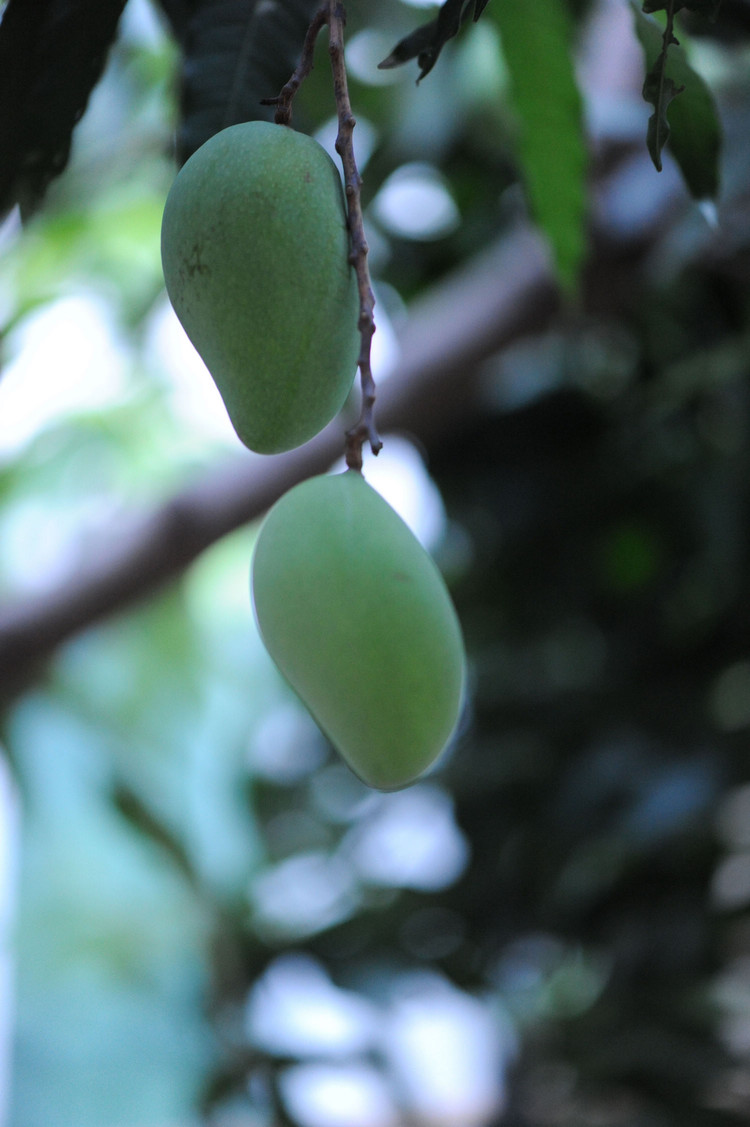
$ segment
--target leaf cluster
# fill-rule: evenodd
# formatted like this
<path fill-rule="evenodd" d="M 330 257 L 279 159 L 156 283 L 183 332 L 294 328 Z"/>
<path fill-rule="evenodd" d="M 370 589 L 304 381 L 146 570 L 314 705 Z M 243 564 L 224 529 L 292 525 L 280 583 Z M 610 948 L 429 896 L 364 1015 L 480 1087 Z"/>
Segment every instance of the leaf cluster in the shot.
<path fill-rule="evenodd" d="M 477 22 L 489 0 L 445 0 L 436 19 L 418 28 L 400 41 L 389 55 L 379 65 L 381 69 L 389 69 L 416 58 L 420 68 L 419 82 L 432 70 L 443 48 L 449 40 L 457 35 L 462 24 L 470 17 Z"/>
<path fill-rule="evenodd" d="M 268 963 L 304 952 L 357 1002 L 419 1000 L 412 988 L 434 982 L 456 1003 L 488 1002 L 499 1025 L 508 1014 L 517 1041 L 502 1119 L 529 1127 L 568 1127 L 617 1121 L 661 1127 L 740 1127 L 748 1121 L 747 1053 L 726 1032 L 745 1028 L 748 1012 L 748 919 L 747 848 L 749 408 L 745 103 L 726 148 L 733 222 L 717 241 L 702 240 L 666 206 L 643 249 L 604 224 L 582 318 L 547 318 L 517 298 L 523 338 L 491 355 L 473 340 L 450 385 L 427 385 L 404 430 L 431 416 L 438 402 L 456 417 L 424 446 L 450 517 L 443 552 L 472 650 L 472 717 L 445 769 L 411 797 L 424 800 L 421 831 L 443 816 L 467 846 L 464 872 L 453 883 L 416 885 L 366 868 L 361 858 L 402 854 L 411 868 L 423 837 L 383 838 L 390 807 L 361 792 L 293 708 L 248 639 L 247 528 L 208 551 L 160 601 L 86 631 L 58 653 L 50 679 L 20 701 L 6 730 L 30 793 L 25 834 L 15 1115 L 19 1123 L 83 1127 L 110 1122 L 297 1122 L 280 1097 L 283 1079 L 311 1059 L 261 1045 L 240 1022 Z M 210 476 L 183 414 L 156 423 L 161 372 L 143 372 L 140 400 L 45 434 L 11 469 L 3 467 L 6 554 L 38 509 L 54 530 L 80 495 L 76 514 L 116 503 L 111 536 L 118 547 L 127 535 L 122 508 L 175 483 L 174 443 L 201 483 Z M 568 64 L 571 22 L 559 0 L 489 4 L 476 31 L 502 39 L 518 157 L 537 216 L 566 213 L 576 235 L 575 191 L 563 208 L 559 183 L 580 180 L 580 113 Z M 50 207 L 20 240 L 32 295 L 70 287 L 74 260 L 90 286 L 118 292 L 123 307 L 157 300 L 161 271 L 154 255 L 163 198 L 155 190 L 144 211 L 135 176 L 129 205 L 92 201 L 72 216 Z M 462 231 L 441 245 L 391 243 L 415 263 L 413 293 L 496 236 L 506 137 L 486 95 L 475 111 L 449 100 L 456 137 L 426 156 L 444 173 L 463 213 Z M 453 93 L 454 63 L 475 30 L 467 21 L 428 83 L 355 90 L 379 139 L 366 173 L 370 187 L 411 153 L 396 124 L 405 99 Z M 450 284 L 430 339 L 429 364 L 445 364 L 434 338 L 478 323 L 479 297 Z M 173 497 L 169 525 L 152 554 L 172 559 L 196 534 Z M 204 1106 L 154 1107 L 154 1092 L 191 1093 L 203 1085 Z M 640 194 L 617 166 L 607 186 L 633 209 Z M 516 279 L 513 262 L 481 277 L 484 295 Z M 466 416 L 475 366 L 481 360 L 482 406 Z M 296 893 L 315 909 L 312 935 L 295 911 Z M 673 147 L 687 90 L 669 104 Z M 732 841 L 726 815 L 738 798 L 745 817 Z M 212 519 L 226 511 L 226 494 L 205 490 Z M 212 943 L 201 969 L 193 966 L 206 930 Z M 641 192 L 657 180 L 643 158 Z M 671 285 L 662 270 L 681 253 Z M 398 1122 L 415 1120 L 414 1110 L 399 1106 Z"/>
<path fill-rule="evenodd" d="M 126 0 L 86 0 L 74 5 L 62 0 L 42 0 L 32 5 L 23 0 L 8 0 L 0 22 L 0 219 L 18 202 L 26 215 L 39 205 L 49 184 L 67 165 L 74 131 L 106 66 Z M 176 150 L 180 163 L 214 133 L 228 125 L 264 115 L 261 99 L 277 93 L 293 68 L 317 0 L 165 0 L 161 7 L 182 53 L 180 92 L 181 111 Z"/>
<path fill-rule="evenodd" d="M 670 3 L 648 0 L 641 10 L 633 3 L 636 30 L 644 52 L 646 71 L 642 97 L 655 108 L 648 122 L 647 145 L 653 164 L 659 172 L 662 168 L 662 152 L 668 141 L 691 194 L 698 199 L 716 199 L 719 188 L 720 127 L 712 95 L 705 81 L 691 66 L 687 55 L 674 32 L 674 15 L 682 8 L 715 18 L 719 3 L 702 3 L 698 0 Z M 658 10 L 667 12 L 666 24 L 663 28 L 646 14 Z"/>
<path fill-rule="evenodd" d="M 435 18 L 403 37 L 379 66 L 387 70 L 417 59 L 419 82 L 433 70 L 442 52 L 466 24 L 489 18 L 500 32 L 512 106 L 518 122 L 516 145 L 518 168 L 532 214 L 549 241 L 560 280 L 566 288 L 573 290 L 585 255 L 586 237 L 587 158 L 583 112 L 572 59 L 579 6 L 526 0 L 489 5 L 489 0 L 444 0 Z M 126 0 L 88 0 L 75 9 L 63 0 L 46 0 L 35 6 L 8 0 L 0 28 L 0 217 L 18 202 L 27 215 L 39 204 L 49 183 L 67 164 L 74 129 L 105 66 Z M 265 101 L 275 97 L 295 67 L 317 0 L 156 0 L 180 50 L 179 113 L 175 139 L 178 165 L 218 130 L 240 121 L 271 116 Z M 718 196 L 721 132 L 712 92 L 694 68 L 674 29 L 678 12 L 708 22 L 720 18 L 722 0 L 632 0 L 634 18 L 645 61 L 644 99 L 653 106 L 646 141 L 654 166 L 660 171 L 667 144 L 693 197 L 713 200 Z M 651 13 L 666 13 L 666 26 L 653 17 Z"/>

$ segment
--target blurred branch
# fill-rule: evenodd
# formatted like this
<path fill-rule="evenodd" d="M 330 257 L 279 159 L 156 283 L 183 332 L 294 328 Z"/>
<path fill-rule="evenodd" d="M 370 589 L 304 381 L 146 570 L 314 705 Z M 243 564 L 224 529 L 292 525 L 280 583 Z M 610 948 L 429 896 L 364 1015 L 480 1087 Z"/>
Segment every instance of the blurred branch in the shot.
<path fill-rule="evenodd" d="M 341 422 L 334 420 L 314 441 L 286 454 L 267 457 L 249 454 L 230 459 L 210 476 L 190 485 L 150 513 L 135 519 L 129 529 L 119 529 L 117 538 L 105 534 L 101 552 L 51 590 L 0 610 L 0 697 L 8 699 L 28 685 L 63 642 L 105 617 L 120 612 L 175 578 L 208 547 L 233 530 L 262 515 L 277 498 L 298 481 L 329 468 L 341 451 Z M 378 415 L 383 430 L 406 430 L 425 441 L 459 426 L 462 419 L 478 409 L 477 371 L 482 362 L 509 341 L 544 325 L 557 307 L 557 296 L 539 239 L 527 227 L 521 227 L 415 305 L 402 335 L 398 371 L 382 383 Z"/>
<path fill-rule="evenodd" d="M 310 443 L 285 455 L 263 457 L 244 452 L 145 516 L 136 517 L 128 530 L 118 524 L 117 537 L 103 533 L 101 551 L 50 591 L 0 610 L 0 699 L 11 699 L 36 677 L 61 644 L 93 624 L 128 607 L 179 576 L 205 549 L 233 530 L 262 515 L 281 494 L 303 478 L 326 470 L 341 453 L 341 420 L 335 420 Z M 379 373 L 378 420 L 381 431 L 406 430 L 427 444 L 456 429 L 482 406 L 481 369 L 484 362 L 508 343 L 532 331 L 542 331 L 558 307 L 557 293 L 539 237 L 527 226 L 521 225 L 412 305 L 400 339 L 399 369 L 388 379 Z M 639 262 L 667 219 L 679 216 L 679 206 L 667 187 L 649 210 L 648 231 L 630 232 L 626 248 L 594 252 L 587 273 L 588 302 L 593 309 L 620 310 L 632 295 Z M 606 19 L 594 22 L 586 52 L 590 63 L 606 55 L 611 65 L 589 76 L 586 84 L 604 89 L 636 88 L 639 81 L 628 52 L 613 60 L 604 48 L 611 34 L 613 14 L 628 18 L 617 6 L 606 6 Z M 603 163 L 604 178 L 611 184 L 618 173 Z"/>

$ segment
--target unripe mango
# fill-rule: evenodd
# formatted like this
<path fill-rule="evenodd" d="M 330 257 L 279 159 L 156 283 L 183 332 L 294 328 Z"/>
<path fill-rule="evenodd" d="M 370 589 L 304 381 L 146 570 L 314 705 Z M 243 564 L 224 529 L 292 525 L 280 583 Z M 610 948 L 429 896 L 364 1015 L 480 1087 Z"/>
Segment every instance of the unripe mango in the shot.
<path fill-rule="evenodd" d="M 352 469 L 340 474 L 310 478 L 285 494 L 267 514 L 256 543 L 251 570 L 255 619 L 268 652 L 343 758 L 363 781 L 378 789 L 393 790 L 411 783 L 435 761 L 455 730 L 462 702 L 465 662 L 460 626 L 447 589 L 434 562 L 396 512 Z"/>
<path fill-rule="evenodd" d="M 256 121 L 228 127 L 208 140 L 183 166 L 169 192 L 162 221 L 162 262 L 167 291 L 178 318 L 212 374 L 240 440 L 259 453 L 277 453 L 302 444 L 321 430 L 342 407 L 355 377 L 359 347 L 359 301 L 355 273 L 349 261 L 349 243 L 343 194 L 336 166 L 316 140 L 285 126 Z"/>

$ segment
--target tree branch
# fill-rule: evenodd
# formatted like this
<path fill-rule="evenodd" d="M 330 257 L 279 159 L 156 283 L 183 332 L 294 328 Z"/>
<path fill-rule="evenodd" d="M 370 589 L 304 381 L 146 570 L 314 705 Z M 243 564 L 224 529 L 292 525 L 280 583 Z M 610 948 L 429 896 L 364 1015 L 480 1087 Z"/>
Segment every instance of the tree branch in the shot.
<path fill-rule="evenodd" d="M 103 618 L 122 611 L 175 578 L 208 547 L 233 530 L 262 515 L 273 502 L 299 480 L 328 469 L 341 452 L 340 421 L 335 420 L 311 442 L 286 454 L 266 457 L 248 453 L 229 460 L 206 479 L 190 485 L 149 514 L 136 519 L 115 539 L 103 534 L 106 547 L 51 591 L 0 610 L 0 698 L 8 699 L 26 687 L 62 643 Z M 416 304 L 403 333 L 397 372 L 383 382 L 379 402 L 381 425 L 387 430 L 409 431 L 425 442 L 458 425 L 480 407 L 477 373 L 482 362 L 508 342 L 547 323 L 557 305 L 556 292 L 539 239 L 523 226 Z"/>

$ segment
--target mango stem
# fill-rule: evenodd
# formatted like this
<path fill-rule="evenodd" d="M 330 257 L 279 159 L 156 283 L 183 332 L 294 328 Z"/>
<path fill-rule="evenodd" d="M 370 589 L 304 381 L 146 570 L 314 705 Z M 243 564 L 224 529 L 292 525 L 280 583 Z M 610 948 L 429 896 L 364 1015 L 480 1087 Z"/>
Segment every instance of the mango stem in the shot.
<path fill-rule="evenodd" d="M 338 131 L 335 147 L 343 166 L 350 245 L 349 260 L 356 273 L 360 303 L 358 325 L 361 341 L 358 363 L 361 389 L 361 411 L 357 423 L 346 432 L 345 455 L 347 467 L 361 473 L 363 463 L 362 450 L 365 442 L 369 442 L 372 453 L 376 456 L 383 446 L 374 421 L 376 388 L 371 365 L 371 344 L 375 329 L 374 312 L 375 300 L 368 267 L 368 246 L 365 235 L 361 199 L 361 178 L 356 163 L 353 141 L 353 131 L 356 124 L 349 95 L 344 50 L 345 9 L 340 0 L 327 0 L 315 14 L 306 34 L 300 60 L 293 74 L 276 98 L 264 99 L 263 104 L 276 106 L 275 124 L 291 125 L 293 99 L 301 84 L 313 68 L 313 59 L 316 40 L 324 25 L 329 29 L 329 50 L 338 120 Z"/>

